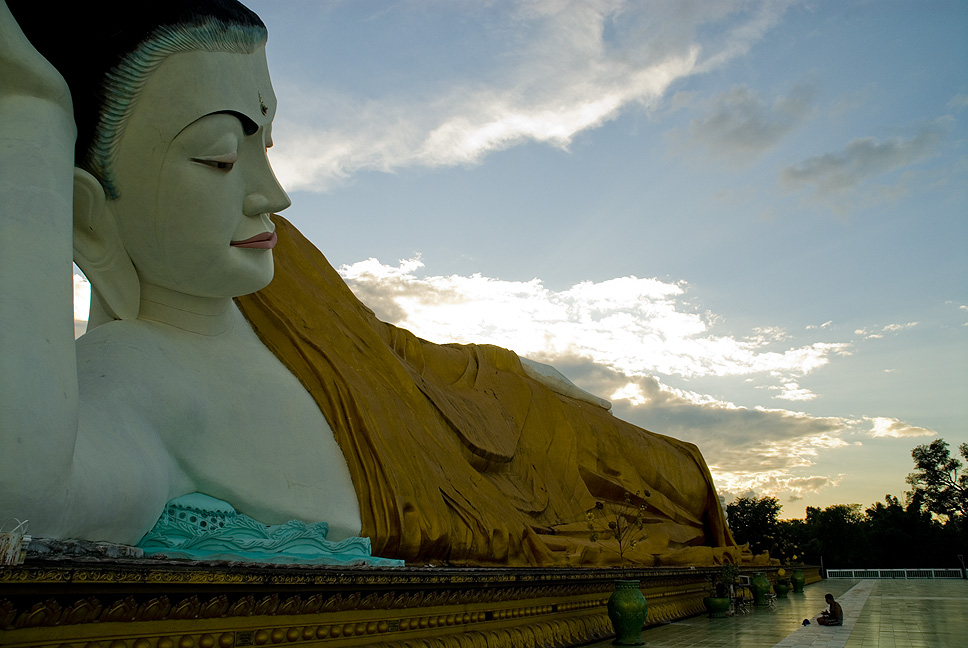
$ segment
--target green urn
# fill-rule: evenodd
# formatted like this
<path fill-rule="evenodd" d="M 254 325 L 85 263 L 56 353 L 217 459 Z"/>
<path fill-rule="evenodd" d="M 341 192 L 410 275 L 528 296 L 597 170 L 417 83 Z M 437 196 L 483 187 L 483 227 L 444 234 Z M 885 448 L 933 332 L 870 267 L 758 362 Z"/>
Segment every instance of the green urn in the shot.
<path fill-rule="evenodd" d="M 639 646 L 644 645 L 641 633 L 647 614 L 647 602 L 640 589 L 640 580 L 617 580 L 615 590 L 608 600 L 607 605 L 607 611 L 616 635 L 613 645 L 624 646 Z"/>
<path fill-rule="evenodd" d="M 791 575 L 790 581 L 791 579 L 792 586 L 794 593 L 803 593 L 805 582 L 805 576 L 802 570 L 796 568 Z"/>
<path fill-rule="evenodd" d="M 764 572 L 757 572 L 753 578 L 751 584 L 751 588 L 755 604 L 758 606 L 764 606 L 769 605 L 771 585 Z"/>

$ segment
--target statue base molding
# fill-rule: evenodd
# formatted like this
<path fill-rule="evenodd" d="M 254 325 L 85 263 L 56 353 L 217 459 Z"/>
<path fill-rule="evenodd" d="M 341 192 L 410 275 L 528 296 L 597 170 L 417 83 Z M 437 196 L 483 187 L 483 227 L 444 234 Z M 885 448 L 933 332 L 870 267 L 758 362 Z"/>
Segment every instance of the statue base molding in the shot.
<path fill-rule="evenodd" d="M 344 567 L 257 565 L 236 563 L 74 559 L 29 561 L 25 565 L 0 568 L 0 645 L 90 648 L 219 648 L 283 644 L 294 646 L 488 646 L 576 646 L 613 635 L 605 606 L 619 578 L 637 578 L 648 603 L 648 626 L 704 613 L 703 599 L 718 568 L 594 569 L 480 568 L 470 567 Z M 807 569 L 807 583 L 820 579 L 816 569 Z"/>

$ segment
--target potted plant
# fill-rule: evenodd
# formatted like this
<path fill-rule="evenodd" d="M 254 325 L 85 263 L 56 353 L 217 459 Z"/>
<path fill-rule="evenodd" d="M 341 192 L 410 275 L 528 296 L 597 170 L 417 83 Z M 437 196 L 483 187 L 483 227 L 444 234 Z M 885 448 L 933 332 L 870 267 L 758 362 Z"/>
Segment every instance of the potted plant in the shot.
<path fill-rule="evenodd" d="M 738 575 L 738 569 L 734 563 L 724 563 L 712 579 L 713 590 L 710 596 L 704 598 L 704 604 L 710 618 L 723 618 L 727 616 L 730 610 L 732 589 Z"/>
<path fill-rule="evenodd" d="M 800 568 L 797 555 L 792 555 L 792 561 L 793 571 L 790 578 L 794 594 L 795 593 L 803 593 L 803 589 L 805 584 L 805 575 Z"/>
<path fill-rule="evenodd" d="M 774 584 L 773 588 L 777 598 L 787 598 L 787 595 L 790 589 L 790 582 L 786 576 L 786 571 L 784 568 L 780 568 L 777 573 L 777 579 Z"/>
<path fill-rule="evenodd" d="M 586 513 L 591 542 L 600 542 L 618 554 L 624 578 L 627 556 L 645 536 L 644 520 L 646 511 L 644 499 L 651 494 L 647 492 L 643 494 L 625 492 L 623 503 L 607 503 L 599 501 Z M 647 602 L 641 591 L 639 580 L 622 578 L 616 581 L 616 589 L 607 602 L 607 609 L 616 637 L 612 645 L 627 646 L 645 645 L 640 634 L 648 613 Z"/>

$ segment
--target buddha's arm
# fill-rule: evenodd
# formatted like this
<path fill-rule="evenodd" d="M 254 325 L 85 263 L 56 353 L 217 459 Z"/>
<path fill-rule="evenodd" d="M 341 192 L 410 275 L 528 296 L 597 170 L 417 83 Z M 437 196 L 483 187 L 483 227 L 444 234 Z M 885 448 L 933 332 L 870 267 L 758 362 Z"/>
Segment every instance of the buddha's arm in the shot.
<path fill-rule="evenodd" d="M 68 88 L 58 73 L 27 41 L 4 2 L 0 0 L 0 360 L 0 520 L 10 516 L 23 517 L 32 502 L 52 493 L 63 493 L 69 476 L 76 439 L 78 390 L 72 323 L 72 293 L 71 282 L 73 165 L 74 126 Z"/>

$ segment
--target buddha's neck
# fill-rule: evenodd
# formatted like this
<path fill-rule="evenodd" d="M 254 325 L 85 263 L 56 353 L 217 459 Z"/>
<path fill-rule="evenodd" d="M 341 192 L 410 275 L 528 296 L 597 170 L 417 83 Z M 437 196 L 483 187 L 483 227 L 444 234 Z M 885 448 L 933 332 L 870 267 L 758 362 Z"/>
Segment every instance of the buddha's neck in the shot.
<path fill-rule="evenodd" d="M 161 323 L 183 330 L 205 336 L 216 336 L 226 333 L 232 326 L 235 309 L 231 298 L 214 298 L 194 296 L 153 285 L 141 283 L 140 308 L 138 318 Z"/>

